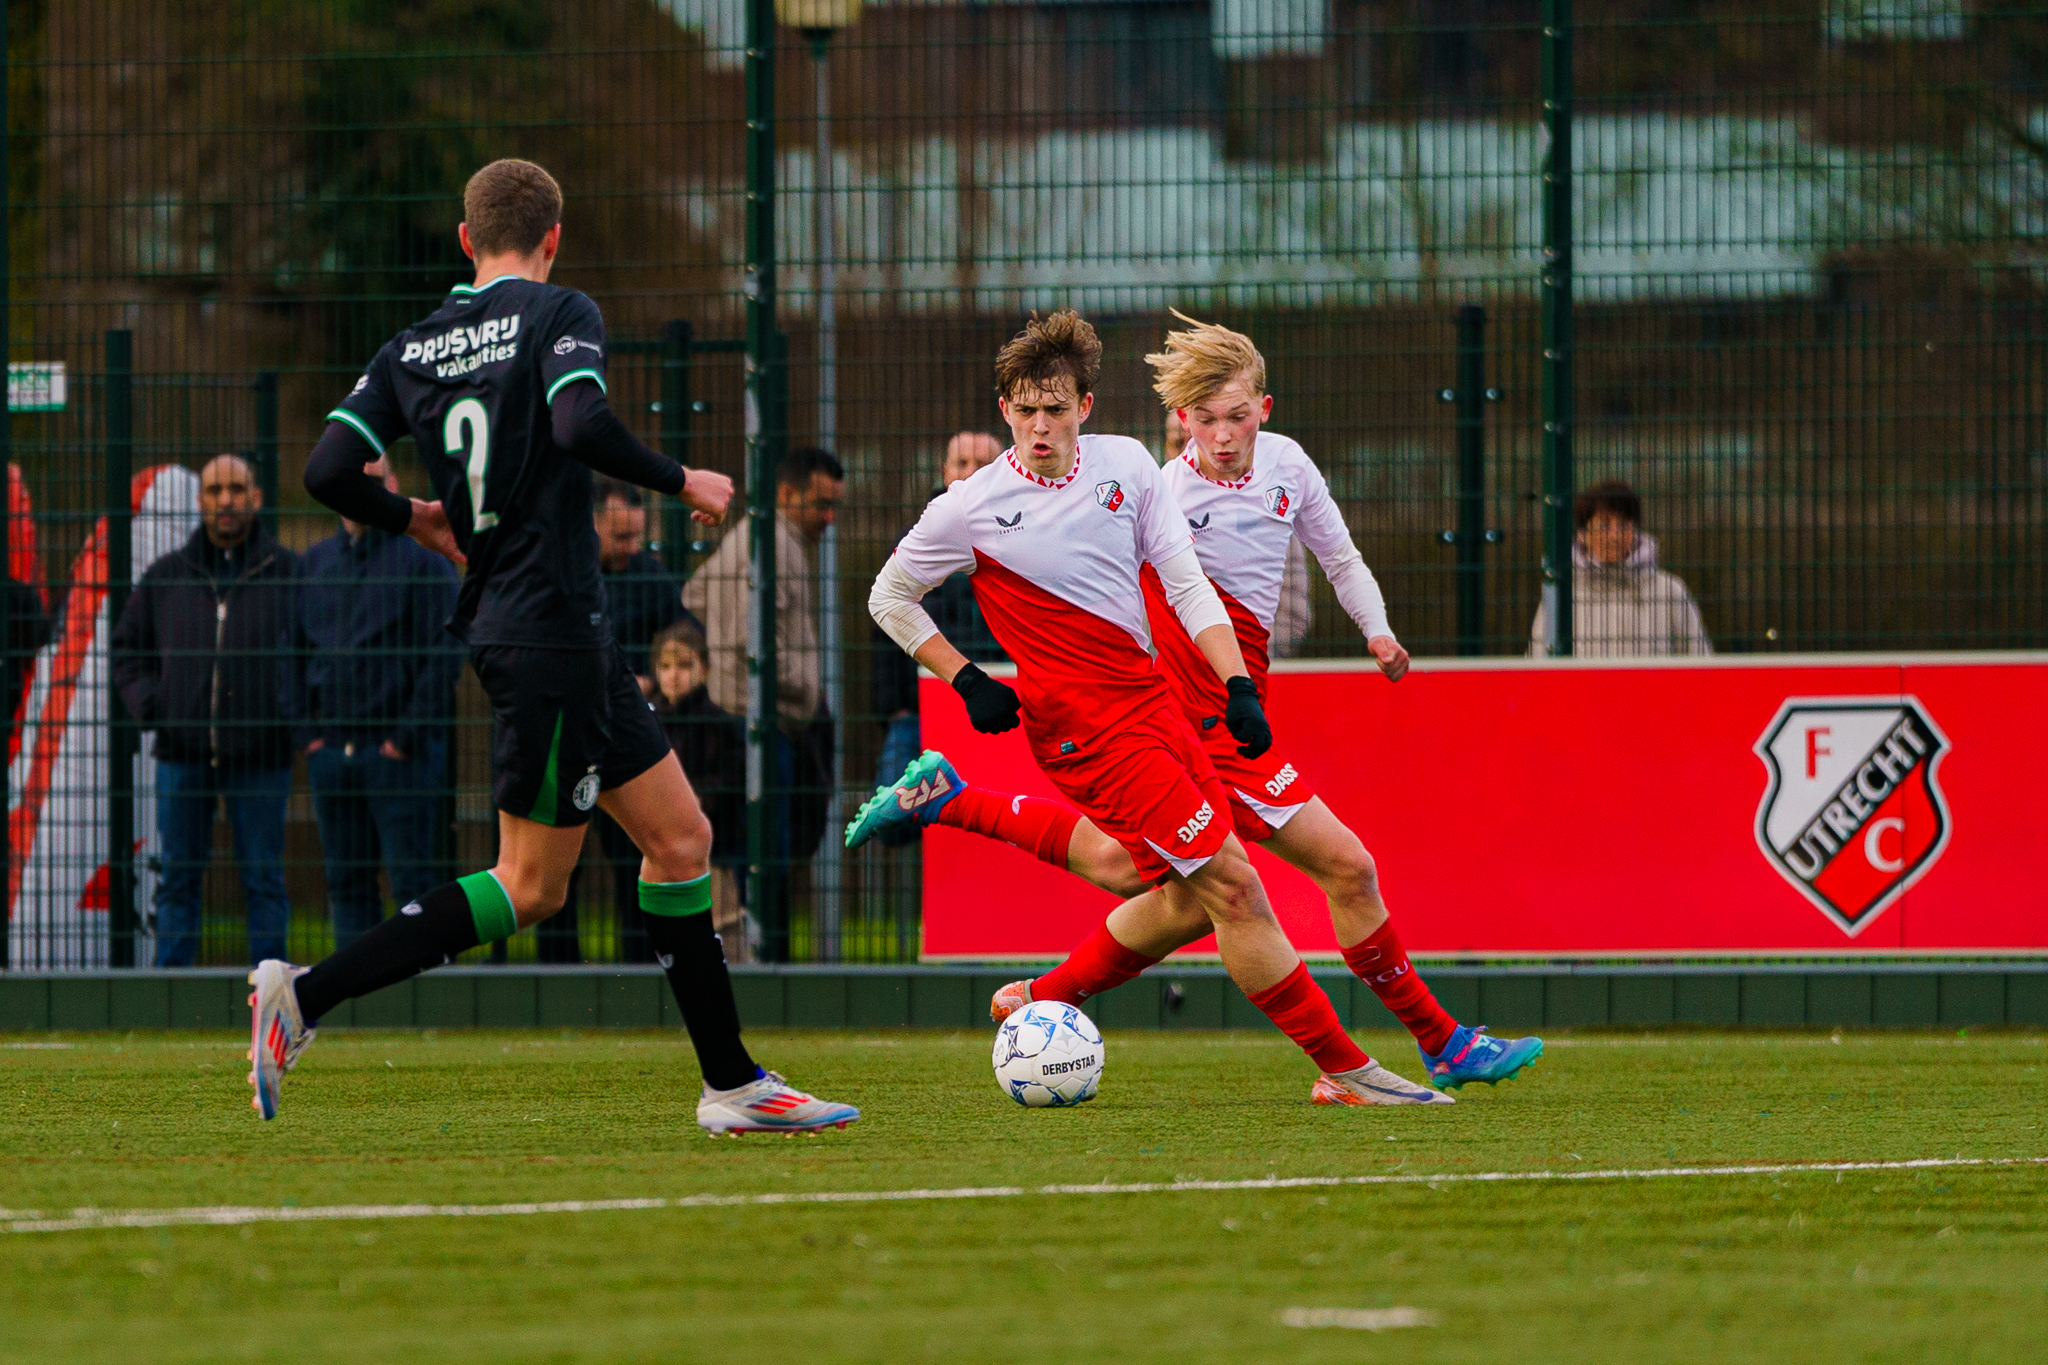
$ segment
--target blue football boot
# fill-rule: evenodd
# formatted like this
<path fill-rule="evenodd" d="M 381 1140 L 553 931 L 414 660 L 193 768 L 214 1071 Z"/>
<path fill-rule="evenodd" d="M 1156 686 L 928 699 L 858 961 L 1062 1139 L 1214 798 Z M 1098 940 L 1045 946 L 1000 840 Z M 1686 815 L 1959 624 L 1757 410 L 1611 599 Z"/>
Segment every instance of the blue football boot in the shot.
<path fill-rule="evenodd" d="M 874 794 L 863 804 L 845 830 L 845 847 L 851 851 L 886 831 L 930 825 L 939 813 L 965 786 L 954 766 L 937 750 L 926 750 L 907 766 L 902 776 L 892 785 L 877 788 Z"/>
<path fill-rule="evenodd" d="M 1418 1047 L 1427 1070 L 1429 1082 L 1441 1089 L 1459 1088 L 1468 1082 L 1479 1081 L 1490 1085 L 1513 1078 L 1543 1055 L 1543 1040 L 1537 1037 L 1502 1039 L 1491 1036 L 1484 1027 L 1459 1026 L 1438 1055 L 1434 1056 Z"/>

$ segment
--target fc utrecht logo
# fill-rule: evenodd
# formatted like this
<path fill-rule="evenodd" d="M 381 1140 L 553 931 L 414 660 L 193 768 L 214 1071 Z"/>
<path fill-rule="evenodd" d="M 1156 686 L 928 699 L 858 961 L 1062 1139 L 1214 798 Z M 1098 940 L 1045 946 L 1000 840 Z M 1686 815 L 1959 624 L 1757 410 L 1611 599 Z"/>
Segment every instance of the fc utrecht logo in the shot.
<path fill-rule="evenodd" d="M 1119 510 L 1124 500 L 1124 495 L 1118 482 L 1113 480 L 1099 483 L 1095 486 L 1095 494 L 1100 505 L 1107 510 L 1113 513 Z"/>
<path fill-rule="evenodd" d="M 1846 934 L 1855 937 L 1937 861 L 1949 841 L 1950 819 L 1935 767 L 1951 746 L 1916 697 L 1800 697 L 1787 699 L 1753 748 L 1769 771 L 1769 783 L 1756 815 L 1755 833 L 1760 849 L 1773 866 Z"/>
<path fill-rule="evenodd" d="M 1291 506 L 1290 493 L 1283 487 L 1277 486 L 1267 490 L 1264 496 L 1264 504 L 1268 512 L 1275 517 L 1285 518 Z"/>

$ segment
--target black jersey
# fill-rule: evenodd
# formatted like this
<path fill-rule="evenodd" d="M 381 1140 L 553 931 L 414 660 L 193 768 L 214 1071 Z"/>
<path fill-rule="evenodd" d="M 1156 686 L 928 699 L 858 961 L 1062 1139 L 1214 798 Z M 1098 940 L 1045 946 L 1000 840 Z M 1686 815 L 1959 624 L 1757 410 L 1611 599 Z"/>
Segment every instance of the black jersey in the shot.
<path fill-rule="evenodd" d="M 478 287 L 458 285 L 434 314 L 400 333 L 380 350 L 346 399 L 328 416 L 359 431 L 381 453 L 401 436 L 412 435 L 457 542 L 470 563 L 448 629 L 471 644 L 584 649 L 602 647 L 611 639 L 591 508 L 592 470 L 554 444 L 549 406 L 559 389 L 585 378 L 605 387 L 606 332 L 598 306 L 580 292 L 506 275 Z"/>

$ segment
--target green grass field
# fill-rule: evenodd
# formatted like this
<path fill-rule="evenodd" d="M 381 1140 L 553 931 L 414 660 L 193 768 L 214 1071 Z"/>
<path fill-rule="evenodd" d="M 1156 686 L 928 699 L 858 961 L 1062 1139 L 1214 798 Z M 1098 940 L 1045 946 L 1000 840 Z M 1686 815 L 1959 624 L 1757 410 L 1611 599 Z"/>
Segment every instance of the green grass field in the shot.
<path fill-rule="evenodd" d="M 1427 1183 L 758 1206 L 0 1233 L 0 1358 L 9 1361 L 1087 1361 L 1720 1362 L 2041 1360 L 2048 1338 L 2048 1166 L 2009 1165 L 1609 1180 Z M 676 1035 L 523 1032 L 323 1036 L 286 1088 L 280 1120 L 265 1126 L 248 1109 L 240 1036 L 110 1035 L 0 1038 L 0 1224 L 81 1209 L 510 1202 L 1373 1175 L 1433 1175 L 2048 1155 L 2048 1050 L 2041 1035 L 1568 1035 L 1522 1080 L 1442 1108 L 1327 1110 L 1308 1105 L 1309 1066 L 1277 1036 L 1112 1033 L 1102 1098 L 1074 1111 L 1022 1111 L 996 1091 L 982 1034 L 754 1034 L 755 1052 L 805 1086 L 862 1105 L 864 1122 L 822 1138 L 708 1140 L 694 1127 L 692 1054 Z M 1400 1309 L 1436 1324 L 1373 1330 L 1287 1325 L 1308 1310 Z M 1368 1047 L 1415 1075 L 1406 1040 L 1372 1034 Z"/>

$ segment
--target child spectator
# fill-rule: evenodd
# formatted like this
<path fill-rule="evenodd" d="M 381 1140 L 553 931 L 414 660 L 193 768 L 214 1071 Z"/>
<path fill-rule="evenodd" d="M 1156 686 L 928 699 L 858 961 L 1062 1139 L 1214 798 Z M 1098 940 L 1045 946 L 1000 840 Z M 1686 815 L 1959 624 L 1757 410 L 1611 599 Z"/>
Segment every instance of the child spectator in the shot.
<path fill-rule="evenodd" d="M 744 866 L 747 854 L 745 779 L 745 738 L 743 721 L 712 702 L 708 689 L 709 668 L 704 634 L 693 622 L 680 621 L 657 633 L 648 652 L 656 684 L 655 708 L 682 767 L 713 826 L 713 921 L 725 944 L 728 962 L 751 961 L 760 931 L 741 905 L 733 869 Z"/>

